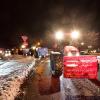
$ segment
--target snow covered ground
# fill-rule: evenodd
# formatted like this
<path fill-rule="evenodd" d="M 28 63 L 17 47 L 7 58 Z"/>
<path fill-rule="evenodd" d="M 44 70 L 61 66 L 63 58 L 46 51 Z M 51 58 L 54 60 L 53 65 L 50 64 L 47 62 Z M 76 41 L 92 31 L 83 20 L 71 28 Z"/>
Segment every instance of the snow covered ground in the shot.
<path fill-rule="evenodd" d="M 96 84 L 93 84 L 90 80 L 86 79 L 82 79 L 68 78 L 64 78 L 63 75 L 60 77 L 60 84 L 62 99 L 60 100 L 100 100 L 100 87 L 95 85 Z"/>
<path fill-rule="evenodd" d="M 33 57 L 20 57 L 20 60 L 19 57 L 15 56 L 17 57 L 14 57 L 11 61 L 10 59 L 8 60 L 0 60 L 0 100 L 14 100 L 14 98 L 17 94 L 19 90 L 20 85 L 22 84 L 25 78 L 28 74 L 29 72 L 35 64 L 35 61 Z"/>

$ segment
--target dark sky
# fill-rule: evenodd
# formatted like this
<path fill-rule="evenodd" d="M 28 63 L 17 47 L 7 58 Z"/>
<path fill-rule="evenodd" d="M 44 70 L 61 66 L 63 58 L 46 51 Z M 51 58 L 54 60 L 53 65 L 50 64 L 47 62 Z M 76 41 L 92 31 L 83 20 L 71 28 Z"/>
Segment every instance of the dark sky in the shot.
<path fill-rule="evenodd" d="M 66 32 L 71 30 L 71 29 L 75 28 L 79 29 L 84 32 L 89 31 L 95 31 L 100 32 L 100 0 L 4 0 L 0 1 L 0 47 L 6 47 L 4 46 L 10 47 L 14 46 L 21 42 L 20 36 L 22 35 L 26 35 L 33 39 L 37 37 L 41 37 L 41 38 L 45 37 L 46 32 L 52 32 L 60 28 L 65 30 Z"/>

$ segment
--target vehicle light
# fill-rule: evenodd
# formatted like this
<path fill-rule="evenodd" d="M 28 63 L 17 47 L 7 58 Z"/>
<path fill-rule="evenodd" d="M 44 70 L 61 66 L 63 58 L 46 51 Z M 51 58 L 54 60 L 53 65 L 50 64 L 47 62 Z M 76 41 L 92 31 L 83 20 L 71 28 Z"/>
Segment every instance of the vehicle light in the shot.
<path fill-rule="evenodd" d="M 72 56 L 72 55 L 69 51 L 68 56 Z"/>
<path fill-rule="evenodd" d="M 5 57 L 9 56 L 7 55 L 9 54 L 5 54 Z"/>
<path fill-rule="evenodd" d="M 0 50 L 0 53 L 2 53 L 2 50 Z"/>
<path fill-rule="evenodd" d="M 7 55 L 11 56 L 11 53 L 10 53 Z"/>
<path fill-rule="evenodd" d="M 79 56 L 79 53 L 77 53 L 76 56 Z"/>

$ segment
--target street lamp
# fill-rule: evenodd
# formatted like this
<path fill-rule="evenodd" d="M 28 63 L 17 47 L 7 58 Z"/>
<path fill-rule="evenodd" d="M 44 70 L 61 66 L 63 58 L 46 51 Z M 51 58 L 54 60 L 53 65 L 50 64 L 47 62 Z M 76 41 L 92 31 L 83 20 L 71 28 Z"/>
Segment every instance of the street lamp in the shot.
<path fill-rule="evenodd" d="M 38 42 L 37 45 L 40 46 L 40 42 Z"/>
<path fill-rule="evenodd" d="M 63 38 L 63 32 L 61 31 L 59 31 L 55 33 L 55 38 L 58 40 L 62 40 Z"/>
<path fill-rule="evenodd" d="M 22 45 L 21 48 L 24 49 L 27 47 L 24 45 Z"/>
<path fill-rule="evenodd" d="M 59 50 L 61 50 L 62 46 L 61 48 L 61 41 L 64 37 L 64 35 L 63 31 L 58 31 L 55 33 L 55 37 L 58 43 L 57 42 Z"/>
<path fill-rule="evenodd" d="M 73 40 L 77 40 L 79 38 L 80 34 L 80 32 L 75 30 L 71 32 L 71 36 L 72 40 L 71 39 L 70 45 L 74 45 L 72 44 L 76 41 Z"/>
<path fill-rule="evenodd" d="M 78 39 L 80 34 L 79 31 L 72 31 L 71 36 L 72 39 Z"/>
<path fill-rule="evenodd" d="M 83 47 L 84 43 L 84 42 L 82 42 L 81 44 Z"/>

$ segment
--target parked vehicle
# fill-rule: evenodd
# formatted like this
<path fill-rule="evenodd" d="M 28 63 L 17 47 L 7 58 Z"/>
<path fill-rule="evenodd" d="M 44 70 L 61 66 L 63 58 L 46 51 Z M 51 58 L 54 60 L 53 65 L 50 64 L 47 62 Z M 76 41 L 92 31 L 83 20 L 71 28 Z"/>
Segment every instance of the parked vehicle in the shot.
<path fill-rule="evenodd" d="M 8 49 L 4 51 L 4 56 L 7 57 L 11 56 L 11 51 Z"/>
<path fill-rule="evenodd" d="M 39 57 L 42 58 L 46 57 L 48 54 L 48 48 L 44 48 L 40 47 L 42 48 L 38 48 L 37 52 Z"/>

